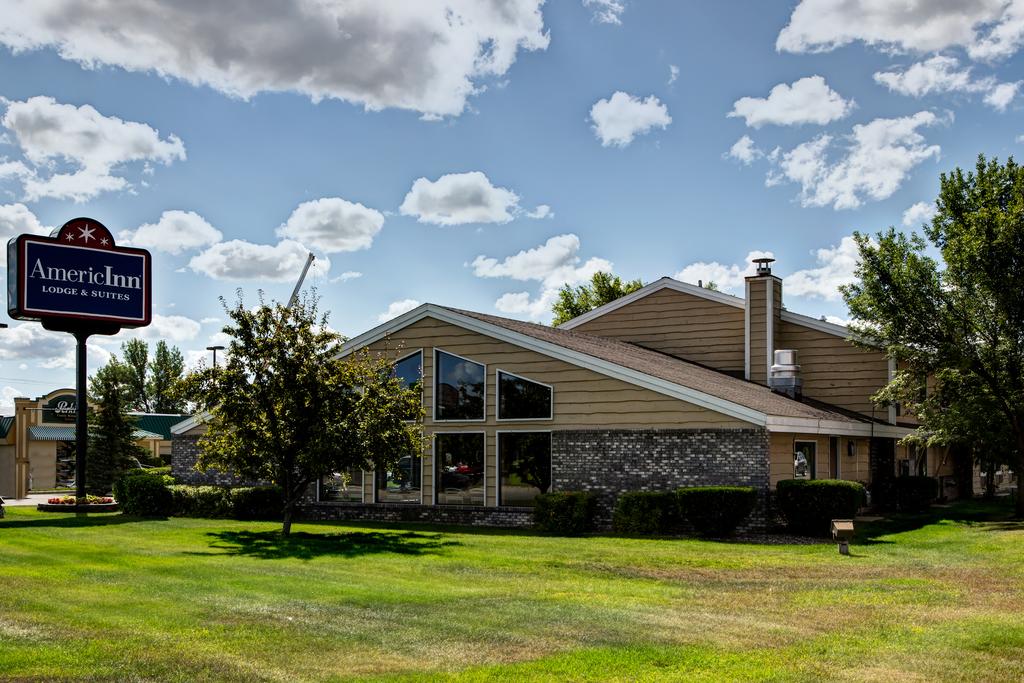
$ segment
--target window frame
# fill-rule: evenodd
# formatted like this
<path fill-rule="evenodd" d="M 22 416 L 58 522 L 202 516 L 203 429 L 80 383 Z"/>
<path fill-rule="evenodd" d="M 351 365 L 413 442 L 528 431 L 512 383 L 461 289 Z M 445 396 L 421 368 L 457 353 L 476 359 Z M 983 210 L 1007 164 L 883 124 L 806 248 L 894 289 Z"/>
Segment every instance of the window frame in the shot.
<path fill-rule="evenodd" d="M 363 480 L 361 480 L 359 488 L 360 493 L 360 497 L 359 501 L 321 501 L 321 489 L 323 485 L 322 477 L 316 481 L 315 490 L 316 491 L 315 500 L 315 504 L 336 505 L 342 505 L 347 504 L 351 505 L 366 504 L 365 489 L 363 483 L 368 473 L 374 477 L 373 470 L 369 471 L 361 469 Z M 373 498 L 376 497 L 374 492 Z"/>
<path fill-rule="evenodd" d="M 421 374 L 420 381 L 420 404 L 421 410 L 425 400 L 425 376 L 423 358 L 423 348 L 419 348 L 419 349 L 400 357 L 396 358 L 392 363 L 393 372 L 397 364 L 417 354 L 420 354 L 420 370 Z M 405 423 L 410 424 L 419 422 L 421 420 L 404 420 Z"/>
<path fill-rule="evenodd" d="M 440 347 L 433 347 L 432 388 L 432 421 L 438 423 L 482 423 L 487 421 L 487 364 L 446 350 Z M 438 356 L 440 352 L 483 367 L 483 388 L 482 392 L 483 404 L 483 416 L 479 418 L 442 419 L 437 417 L 439 404 L 437 387 L 439 378 L 439 367 Z"/>
<path fill-rule="evenodd" d="M 442 505 L 447 506 L 462 505 L 468 507 L 487 507 L 487 476 L 488 472 L 487 461 L 487 430 L 441 430 L 432 432 L 431 437 L 432 493 L 432 506 L 438 506 Z M 478 434 L 483 436 L 483 471 L 482 475 L 483 489 L 483 503 L 478 506 L 471 504 L 438 504 L 439 483 L 436 466 L 437 462 L 436 445 L 436 436 L 441 435 L 454 435 L 461 435 Z"/>
<path fill-rule="evenodd" d="M 521 506 L 505 506 L 502 501 L 501 468 L 501 442 L 500 435 L 507 433 L 545 433 L 552 435 L 554 430 L 550 429 L 503 429 L 495 431 L 496 494 L 496 507 L 523 507 Z M 552 455 L 553 451 L 553 438 L 550 443 L 549 460 L 549 476 L 552 484 L 550 492 L 554 491 L 553 467 L 554 463 Z"/>
<path fill-rule="evenodd" d="M 554 419 L 554 407 L 555 401 L 553 385 L 546 384 L 518 374 L 510 372 L 499 367 L 495 367 L 495 390 L 495 421 L 501 423 L 533 422 L 542 421 L 550 421 Z M 501 388 L 500 379 L 499 374 L 505 374 L 509 376 L 546 387 L 551 393 L 551 398 L 548 417 L 532 418 L 504 418 L 500 417 L 500 394 Z"/>

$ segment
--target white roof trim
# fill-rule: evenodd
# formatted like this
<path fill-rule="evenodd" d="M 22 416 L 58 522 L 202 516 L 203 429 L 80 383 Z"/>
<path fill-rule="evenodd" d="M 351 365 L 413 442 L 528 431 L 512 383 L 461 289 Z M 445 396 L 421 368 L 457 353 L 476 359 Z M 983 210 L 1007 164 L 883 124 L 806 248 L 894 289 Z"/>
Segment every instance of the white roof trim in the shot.
<path fill-rule="evenodd" d="M 668 289 L 700 297 L 708 300 L 738 308 L 744 308 L 743 299 L 727 294 L 688 283 L 682 282 L 669 277 L 664 277 L 629 294 L 585 313 L 559 325 L 559 329 L 570 329 L 611 312 L 656 292 Z"/>
<path fill-rule="evenodd" d="M 822 434 L 869 437 L 873 436 L 887 438 L 902 438 L 912 433 L 913 429 L 884 424 L 865 422 L 844 422 L 832 420 L 819 420 L 808 418 L 785 417 L 779 416 L 767 416 L 766 426 L 769 432 L 776 432 Z"/>
<path fill-rule="evenodd" d="M 767 415 L 759 411 L 601 359 L 501 327 L 427 303 L 350 340 L 341 347 L 340 355 L 347 355 L 358 349 L 375 342 L 406 326 L 427 317 L 433 318 L 573 364 L 719 413 L 761 426 L 766 424 Z"/>
<path fill-rule="evenodd" d="M 168 430 L 173 434 L 182 434 L 206 422 L 212 416 L 207 412 L 203 411 L 171 426 Z"/>

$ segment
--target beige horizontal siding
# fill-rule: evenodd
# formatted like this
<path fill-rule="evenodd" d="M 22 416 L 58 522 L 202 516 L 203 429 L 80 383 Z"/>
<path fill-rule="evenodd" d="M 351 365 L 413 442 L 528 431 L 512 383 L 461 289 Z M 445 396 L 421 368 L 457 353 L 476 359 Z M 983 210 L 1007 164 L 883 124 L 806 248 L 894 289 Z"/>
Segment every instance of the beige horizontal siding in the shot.
<path fill-rule="evenodd" d="M 860 348 L 840 337 L 782 320 L 777 340 L 777 349 L 796 349 L 799 353 L 804 395 L 851 410 L 885 419 L 888 415 L 887 407 L 874 405 L 869 398 L 888 382 L 888 360 L 881 351 Z"/>
<path fill-rule="evenodd" d="M 749 281 L 749 310 L 750 332 L 749 336 L 750 344 L 750 380 L 763 385 L 767 384 L 766 347 L 768 343 L 767 332 L 766 306 L 767 304 L 765 283 L 769 280 L 765 278 L 755 278 Z"/>
<path fill-rule="evenodd" d="M 432 504 L 434 495 L 433 434 L 440 432 L 485 432 L 485 493 L 487 506 L 497 505 L 497 483 L 496 432 L 506 430 L 543 431 L 564 429 L 613 428 L 644 429 L 667 428 L 748 428 L 752 425 L 689 403 L 660 394 L 542 354 L 434 319 L 428 318 L 417 322 L 368 347 L 370 351 L 396 359 L 418 350 L 423 351 L 424 407 L 427 414 L 424 426 L 425 439 L 422 489 L 423 503 Z M 433 352 L 435 347 L 486 365 L 486 420 L 474 422 L 433 422 Z M 553 420 L 496 421 L 495 371 L 500 369 L 553 387 Z"/>
<path fill-rule="evenodd" d="M 628 342 L 702 364 L 723 371 L 742 372 L 744 368 L 744 313 L 742 309 L 670 289 L 663 289 L 575 327 L 574 330 Z"/>
<path fill-rule="evenodd" d="M 869 481 L 869 438 L 854 438 L 855 452 L 852 457 L 848 455 L 847 445 L 848 437 L 839 437 L 838 477 L 831 471 L 830 446 L 830 435 L 824 435 L 789 433 L 771 433 L 769 442 L 770 464 L 770 486 L 775 487 L 780 480 L 793 479 L 795 441 L 812 441 L 816 442 L 816 479 L 838 478 L 843 480 L 865 482 Z"/>

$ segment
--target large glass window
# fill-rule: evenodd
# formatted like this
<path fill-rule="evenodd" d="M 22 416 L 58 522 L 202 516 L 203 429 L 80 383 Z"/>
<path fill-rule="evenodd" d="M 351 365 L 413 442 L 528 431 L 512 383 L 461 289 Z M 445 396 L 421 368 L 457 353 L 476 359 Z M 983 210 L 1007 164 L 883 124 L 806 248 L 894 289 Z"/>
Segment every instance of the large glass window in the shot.
<path fill-rule="evenodd" d="M 363 471 L 359 469 L 352 469 L 344 472 L 334 473 L 324 478 L 320 483 L 319 502 L 362 502 Z"/>
<path fill-rule="evenodd" d="M 485 416 L 484 410 L 485 402 L 485 366 L 481 364 L 441 351 L 437 351 L 435 367 L 435 420 L 483 420 Z"/>
<path fill-rule="evenodd" d="M 435 435 L 434 452 L 437 504 L 484 505 L 484 473 L 485 435 L 481 433 L 446 433 Z"/>
<path fill-rule="evenodd" d="M 403 387 L 420 393 L 422 385 L 422 351 L 418 351 L 397 361 L 394 364 L 393 370 L 395 377 L 399 379 Z M 407 419 L 413 420 L 418 418 L 417 414 L 407 415 Z"/>
<path fill-rule="evenodd" d="M 817 443 L 813 441 L 796 441 L 794 447 L 794 478 L 799 479 L 816 479 L 816 451 Z"/>
<path fill-rule="evenodd" d="M 551 432 L 499 432 L 498 437 L 499 481 L 499 504 L 509 506 L 533 506 L 535 497 L 539 494 L 548 492 L 551 484 Z"/>
<path fill-rule="evenodd" d="M 400 458 L 395 466 L 389 470 L 377 472 L 377 502 L 384 503 L 421 503 L 421 481 L 422 475 L 421 460 L 419 456 L 407 455 Z"/>
<path fill-rule="evenodd" d="M 552 415 L 552 390 L 549 386 L 528 380 L 499 370 L 497 374 L 498 384 L 498 419 L 505 420 L 540 419 L 550 419 Z"/>

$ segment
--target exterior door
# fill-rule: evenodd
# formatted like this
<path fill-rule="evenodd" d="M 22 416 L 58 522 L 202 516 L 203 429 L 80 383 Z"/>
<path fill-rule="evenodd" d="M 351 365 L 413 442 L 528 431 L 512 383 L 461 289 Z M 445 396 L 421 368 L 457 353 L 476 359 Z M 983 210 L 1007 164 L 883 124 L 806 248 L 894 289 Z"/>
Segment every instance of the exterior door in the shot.
<path fill-rule="evenodd" d="M 796 441 L 794 445 L 794 479 L 812 479 L 816 478 L 816 451 L 817 443 L 814 441 Z"/>
<path fill-rule="evenodd" d="M 840 459 L 839 455 L 840 445 L 840 439 L 837 437 L 830 437 L 829 448 L 829 477 L 835 479 L 840 479 Z"/>

